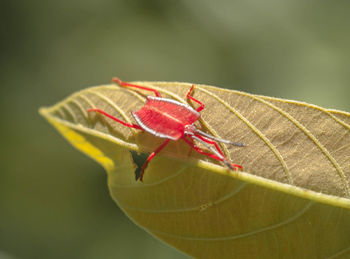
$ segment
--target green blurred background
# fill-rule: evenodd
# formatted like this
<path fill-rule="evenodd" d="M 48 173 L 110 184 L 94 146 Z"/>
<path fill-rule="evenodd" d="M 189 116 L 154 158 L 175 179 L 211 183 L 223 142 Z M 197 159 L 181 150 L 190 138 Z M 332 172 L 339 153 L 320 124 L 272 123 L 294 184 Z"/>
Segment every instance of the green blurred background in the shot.
<path fill-rule="evenodd" d="M 112 76 L 118 76 L 125 80 L 181 81 L 208 84 L 260 94 L 304 101 L 327 107 L 350 111 L 350 50 L 350 1 L 287 1 L 267 0 L 236 1 L 186 0 L 172 1 L 156 0 L 120 1 L 106 0 L 64 1 L 24 1 L 8 0 L 0 3 L 1 23 L 1 129 L 0 218 L 0 258 L 187 258 L 179 252 L 158 241 L 136 226 L 123 214 L 109 196 L 106 184 L 106 174 L 100 166 L 72 148 L 37 112 L 39 107 L 51 105 L 78 90 L 90 86 L 108 83 Z"/>

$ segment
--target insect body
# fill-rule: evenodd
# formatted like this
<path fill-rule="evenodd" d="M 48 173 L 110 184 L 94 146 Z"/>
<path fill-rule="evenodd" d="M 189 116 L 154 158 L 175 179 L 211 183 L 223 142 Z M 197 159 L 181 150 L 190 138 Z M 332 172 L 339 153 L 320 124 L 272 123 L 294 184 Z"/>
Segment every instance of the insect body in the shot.
<path fill-rule="evenodd" d="M 153 92 L 155 96 L 148 96 L 145 104 L 140 110 L 131 113 L 138 124 L 129 124 L 99 109 L 89 109 L 88 112 L 97 112 L 102 114 L 125 126 L 148 132 L 165 140 L 155 151 L 151 153 L 142 167 L 140 179 L 142 181 L 145 170 L 148 164 L 171 140 L 175 141 L 182 139 L 197 152 L 222 162 L 232 170 L 242 169 L 242 166 L 230 163 L 221 150 L 217 142 L 243 147 L 243 144 L 217 138 L 198 129 L 194 124 L 200 118 L 200 113 L 204 108 L 204 104 L 198 100 L 191 96 L 194 86 L 193 84 L 186 97 L 200 105 L 196 110 L 188 104 L 181 103 L 175 100 L 161 97 L 161 95 L 157 90 L 121 81 L 118 77 L 111 80 L 123 87 L 132 87 Z M 205 151 L 196 145 L 194 140 L 200 142 L 209 149 L 211 153 Z"/>

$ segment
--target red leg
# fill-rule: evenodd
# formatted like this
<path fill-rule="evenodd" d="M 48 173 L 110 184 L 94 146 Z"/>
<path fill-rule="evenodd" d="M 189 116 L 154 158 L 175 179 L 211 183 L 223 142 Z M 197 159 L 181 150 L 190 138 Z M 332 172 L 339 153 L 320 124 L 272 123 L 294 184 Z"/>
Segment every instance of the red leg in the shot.
<path fill-rule="evenodd" d="M 157 97 L 161 97 L 161 95 L 157 90 L 150 88 L 137 85 L 128 83 L 120 80 L 119 78 L 115 77 L 112 80 L 112 82 L 114 82 L 123 87 L 134 87 L 140 89 L 154 92 Z"/>
<path fill-rule="evenodd" d="M 122 121 L 115 117 L 99 109 L 92 108 L 94 109 L 90 109 L 86 110 L 89 112 L 93 112 L 92 111 L 100 113 L 121 124 L 130 128 L 134 128 L 136 129 L 143 130 L 139 125 L 126 123 L 127 122 Z"/>
<path fill-rule="evenodd" d="M 195 145 L 192 140 L 191 138 L 191 140 L 187 139 L 184 135 L 184 137 L 182 137 L 184 141 L 190 145 L 195 151 L 199 153 L 207 156 L 212 158 L 216 160 L 222 161 L 224 160 L 219 157 L 210 153 L 208 153 L 204 151 L 200 148 Z"/>
<path fill-rule="evenodd" d="M 214 145 L 217 151 L 224 157 L 225 157 L 217 143 L 214 141 L 209 140 L 205 138 L 198 134 L 196 134 L 194 135 L 203 141 L 209 144 L 210 144 Z"/>
<path fill-rule="evenodd" d="M 242 166 L 235 164 L 229 163 L 228 161 L 223 155 L 220 149 L 218 150 L 220 155 L 222 155 L 223 158 L 220 157 L 210 153 L 208 153 L 204 151 L 198 147 L 193 143 L 192 139 L 190 140 L 188 140 L 184 135 L 183 139 L 194 149 L 199 153 L 207 156 L 217 160 L 220 161 L 224 162 L 230 169 L 234 170 L 238 168 L 242 169 Z M 203 140 L 199 138 L 201 140 L 206 143 L 208 143 L 208 142 Z"/>
<path fill-rule="evenodd" d="M 143 179 L 144 172 L 147 167 L 149 163 L 163 148 L 169 143 L 170 139 L 166 139 L 155 151 L 151 153 L 144 164 L 143 163 L 142 170 L 140 176 L 140 181 L 144 180 Z"/>
<path fill-rule="evenodd" d="M 223 156 L 226 161 L 227 161 L 227 160 L 222 152 L 220 148 L 216 142 L 205 138 L 200 135 L 196 134 L 194 135 L 203 141 L 209 144 L 210 144 L 214 145 L 217 151 Z M 237 164 L 229 163 L 234 167 L 242 169 L 242 166 Z"/>
<path fill-rule="evenodd" d="M 203 103 L 191 96 L 191 94 L 194 88 L 194 85 L 192 85 L 191 89 L 189 91 L 186 96 L 188 98 L 192 100 L 200 105 L 201 106 L 196 109 L 199 112 L 203 110 L 205 105 Z"/>

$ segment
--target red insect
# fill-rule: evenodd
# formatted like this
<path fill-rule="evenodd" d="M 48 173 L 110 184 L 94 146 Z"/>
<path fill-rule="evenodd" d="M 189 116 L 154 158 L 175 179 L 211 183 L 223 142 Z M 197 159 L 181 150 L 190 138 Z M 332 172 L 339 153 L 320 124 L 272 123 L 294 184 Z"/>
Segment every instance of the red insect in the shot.
<path fill-rule="evenodd" d="M 198 100 L 191 96 L 194 86 L 193 84 L 186 97 L 200 105 L 197 109 L 192 108 L 189 104 L 185 104 L 171 99 L 161 97 L 160 93 L 154 89 L 132 84 L 122 81 L 118 78 L 113 78 L 112 81 L 123 87 L 132 87 L 153 92 L 155 96 L 148 96 L 145 104 L 140 110 L 131 113 L 138 124 L 130 124 L 120 120 L 100 109 L 89 109 L 88 112 L 97 112 L 102 114 L 125 126 L 148 132 L 158 137 L 166 139 L 155 151 L 151 153 L 142 167 L 140 179 L 142 181 L 145 169 L 150 161 L 168 144 L 170 140 L 177 140 L 182 139 L 197 152 L 222 162 L 232 170 L 242 169 L 242 165 L 233 164 L 229 162 L 216 142 L 224 143 L 242 147 L 246 145 L 217 138 L 198 129 L 194 124 L 200 116 L 200 111 L 204 110 L 204 104 Z M 200 142 L 209 149 L 212 153 L 207 152 L 195 145 L 194 140 Z"/>

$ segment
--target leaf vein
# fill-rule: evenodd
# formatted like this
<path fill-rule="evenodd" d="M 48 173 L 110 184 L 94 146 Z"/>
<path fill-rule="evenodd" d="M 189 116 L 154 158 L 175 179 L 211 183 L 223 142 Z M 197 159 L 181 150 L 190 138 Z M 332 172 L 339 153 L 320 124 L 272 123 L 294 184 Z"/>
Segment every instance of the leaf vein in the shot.
<path fill-rule="evenodd" d="M 74 123 L 77 123 L 77 119 L 74 112 L 73 112 L 67 103 L 65 103 L 61 106 L 63 110 L 64 108 L 70 115 L 71 116 Z"/>
<path fill-rule="evenodd" d="M 70 101 L 71 103 L 77 106 L 84 116 L 86 118 L 88 118 L 88 114 L 86 110 L 77 99 L 73 99 L 73 97 Z"/>
<path fill-rule="evenodd" d="M 226 195 L 217 199 L 217 200 L 203 204 L 188 208 L 170 209 L 159 210 L 157 209 L 150 209 L 138 208 L 130 206 L 126 206 L 121 204 L 119 205 L 125 209 L 127 209 L 135 211 L 139 211 L 145 213 L 175 213 L 182 212 L 195 211 L 199 211 L 203 210 L 204 207 L 210 207 L 216 205 L 225 201 L 233 197 L 246 187 L 247 183 L 242 182 L 242 184 L 230 192 Z"/>
<path fill-rule="evenodd" d="M 276 106 L 271 103 L 264 100 L 263 99 L 256 96 L 246 94 L 250 97 L 267 105 L 273 109 L 277 111 L 282 115 L 288 119 L 296 126 L 311 140 L 315 143 L 315 144 L 333 165 L 337 171 L 343 183 L 345 190 L 347 196 L 350 197 L 350 192 L 349 185 L 346 179 L 345 173 L 344 172 L 336 160 L 330 153 L 322 144 L 310 131 L 291 115 L 280 108 Z"/>
<path fill-rule="evenodd" d="M 282 166 L 290 184 L 294 184 L 290 173 L 288 169 L 287 165 L 282 156 L 278 150 L 262 132 L 257 128 L 246 118 L 239 112 L 232 107 L 226 102 L 222 99 L 216 95 L 202 88 L 197 87 L 197 88 L 211 96 L 220 102 L 241 120 L 258 136 L 265 142 L 275 155 L 280 162 Z"/>
<path fill-rule="evenodd" d="M 308 202 L 306 206 L 304 208 L 294 215 L 279 223 L 274 224 L 257 230 L 255 230 L 241 234 L 229 236 L 221 237 L 203 237 L 185 236 L 154 230 L 148 228 L 149 231 L 159 234 L 174 238 L 189 240 L 204 241 L 218 241 L 235 240 L 245 238 L 254 235 L 259 234 L 270 231 L 282 227 L 295 221 L 305 214 L 311 207 L 314 203 L 312 202 Z"/>
<path fill-rule="evenodd" d="M 90 99 L 83 94 L 82 94 L 77 97 L 79 97 L 85 101 L 90 107 L 91 108 L 96 108 L 96 107 L 92 101 L 90 101 Z"/>

